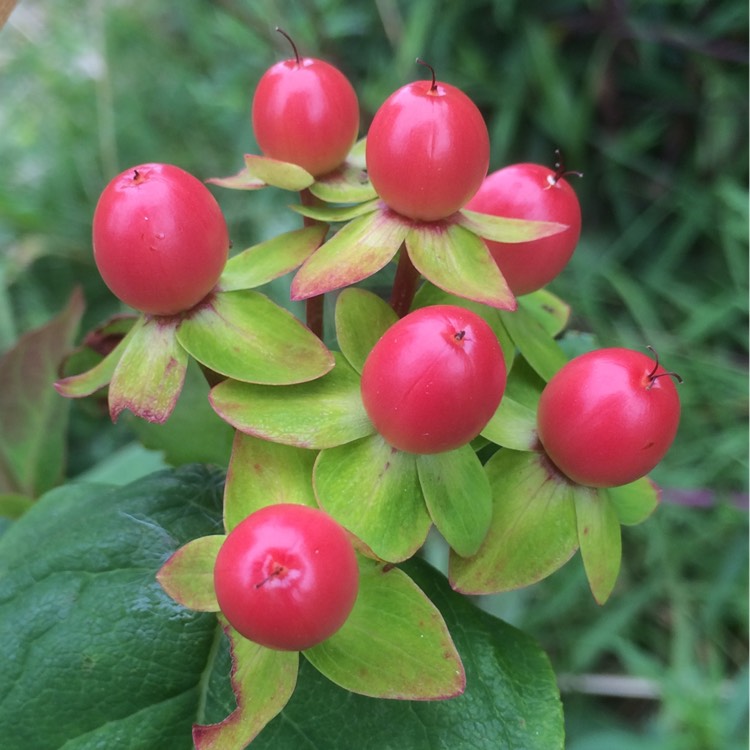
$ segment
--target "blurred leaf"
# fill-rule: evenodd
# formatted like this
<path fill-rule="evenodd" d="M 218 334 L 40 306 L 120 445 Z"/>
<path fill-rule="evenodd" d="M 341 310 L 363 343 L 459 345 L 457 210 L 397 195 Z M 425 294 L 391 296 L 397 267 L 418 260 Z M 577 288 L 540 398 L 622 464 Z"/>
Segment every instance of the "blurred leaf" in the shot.
<path fill-rule="evenodd" d="M 658 506 L 660 499 L 661 491 L 648 477 L 644 477 L 634 482 L 623 486 L 609 488 L 605 490 L 617 513 L 620 523 L 626 525 L 635 525 L 643 522 L 652 515 Z"/>
<path fill-rule="evenodd" d="M 282 387 L 257 385 L 228 380 L 214 387 L 211 393 L 211 404 L 221 418 L 239 430 L 257 437 L 303 448 L 327 448 L 355 440 L 372 433 L 374 429 L 364 409 L 360 393 L 360 382 L 358 374 L 340 353 L 333 353 L 337 365 L 323 377 L 311 381 Z"/>
<path fill-rule="evenodd" d="M 360 558 L 359 593 L 353 610 L 340 630 L 320 644 L 302 653 L 321 672 L 336 684 L 352 692 L 373 697 L 406 700 L 446 699 L 461 694 L 465 688 L 464 669 L 442 616 L 434 605 L 402 570 Z"/>
<path fill-rule="evenodd" d="M 571 313 L 571 306 L 546 289 L 541 289 L 529 294 L 523 295 L 518 298 L 519 307 L 526 311 L 539 322 L 549 336 L 554 337 L 559 335 L 566 327 L 569 321 Z"/>
<path fill-rule="evenodd" d="M 12 493 L 36 498 L 61 480 L 64 472 L 66 436 L 69 404 L 56 393 L 53 386 L 63 359 L 72 346 L 84 309 L 83 295 L 77 290 L 71 297 L 66 308 L 56 317 L 42 327 L 24 334 L 13 347 L 0 357 L 0 425 L 0 493 Z"/>
<path fill-rule="evenodd" d="M 415 455 L 398 451 L 386 443 L 380 435 L 372 435 L 354 442 L 321 451 L 314 467 L 314 488 L 320 506 L 360 539 L 381 559 L 392 562 L 400 561 L 412 556 L 424 542 L 431 524 L 418 479 Z"/>
<path fill-rule="evenodd" d="M 305 382 L 321 376 L 333 367 L 333 358 L 321 341 L 291 314 L 258 292 L 242 290 L 216 293 L 210 303 L 198 308 L 182 321 L 177 333 L 180 344 L 199 362 L 214 371 L 240 381 L 275 385 Z"/>

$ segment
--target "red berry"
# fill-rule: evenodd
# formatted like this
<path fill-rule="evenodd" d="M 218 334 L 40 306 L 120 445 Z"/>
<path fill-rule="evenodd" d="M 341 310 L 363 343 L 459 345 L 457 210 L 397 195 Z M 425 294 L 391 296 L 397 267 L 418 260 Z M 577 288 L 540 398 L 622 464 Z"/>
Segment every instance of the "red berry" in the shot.
<path fill-rule="evenodd" d="M 279 62 L 266 71 L 259 81 L 252 101 L 252 124 L 258 145 L 266 156 L 299 165 L 316 177 L 329 173 L 342 164 L 357 139 L 359 128 L 359 107 L 356 93 L 347 78 L 335 67 L 321 60 L 296 55 L 294 58 Z"/>
<path fill-rule="evenodd" d="M 568 263 L 577 245 L 581 229 L 581 210 L 577 196 L 566 179 L 547 167 L 535 164 L 523 163 L 506 167 L 488 175 L 478 191 L 466 206 L 467 209 L 498 216 L 521 219 L 551 221 L 568 225 L 567 229 L 555 235 L 525 242 L 513 243 L 486 241 L 492 255 L 513 292 L 518 296 L 540 289 L 557 276 Z"/>
<path fill-rule="evenodd" d="M 506 370 L 502 351 L 494 332 L 483 319 L 471 311 L 456 306 L 440 305 L 419 309 L 407 315 L 389 328 L 374 346 L 364 365 L 361 382 L 363 404 L 377 431 L 395 448 L 412 453 L 427 454 L 452 450 L 469 442 L 479 434 L 499 406 L 506 385 Z"/>
<path fill-rule="evenodd" d="M 358 590 L 358 568 L 355 552 L 345 530 L 324 511 L 306 506 L 288 503 L 271 505 L 252 513 L 231 531 L 219 551 L 214 568 L 214 584 L 219 607 L 233 628 L 246 638 L 269 648 L 280 650 L 304 650 L 322 642 L 340 629 L 354 606 Z"/>
<path fill-rule="evenodd" d="M 464 206 L 478 189 L 487 172 L 489 161 L 489 137 L 484 119 L 475 104 L 460 90 L 448 84 L 434 81 L 421 80 L 407 85 L 394 92 L 376 112 L 367 136 L 366 157 L 368 173 L 373 186 L 382 200 L 397 213 L 416 220 L 432 221 L 445 218 Z"/>
<path fill-rule="evenodd" d="M 189 309 L 201 301 L 214 287 L 225 265 L 230 244 L 225 219 L 214 197 L 201 181 L 179 168 L 168 164 L 150 163 L 128 169 L 113 179 L 105 188 L 98 201 L 93 218 L 93 245 L 95 262 L 105 283 L 120 300 L 142 312 L 159 315 L 172 315 Z"/>
<path fill-rule="evenodd" d="M 542 393 L 538 408 L 538 434 L 545 451 L 562 473 L 579 484 L 598 487 L 617 486 L 631 482 L 649 473 L 661 460 L 673 442 L 679 424 L 680 402 L 672 376 L 646 354 L 623 348 L 609 348 L 589 352 L 570 361 L 552 377 Z"/>

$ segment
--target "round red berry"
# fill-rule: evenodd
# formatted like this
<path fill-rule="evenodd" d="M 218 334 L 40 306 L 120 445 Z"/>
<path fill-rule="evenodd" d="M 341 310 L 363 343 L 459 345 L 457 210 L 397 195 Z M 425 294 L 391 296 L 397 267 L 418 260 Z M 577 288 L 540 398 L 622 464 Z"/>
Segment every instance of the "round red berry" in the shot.
<path fill-rule="evenodd" d="M 252 104 L 252 123 L 257 143 L 265 156 L 299 165 L 316 177 L 329 173 L 342 164 L 355 142 L 359 132 L 359 108 L 357 96 L 350 82 L 339 69 L 324 61 L 313 58 L 297 56 L 273 65 L 261 78 L 255 91 Z"/>
<path fill-rule="evenodd" d="M 646 354 L 624 348 L 606 348 L 584 354 L 571 360 L 552 377 L 544 389 L 538 407 L 538 432 L 540 441 L 546 453 L 563 474 L 579 484 L 598 487 L 618 486 L 634 481 L 650 472 L 662 459 L 674 440 L 680 418 L 680 401 L 672 375 Z"/>
<path fill-rule="evenodd" d="M 457 306 L 439 305 L 419 309 L 407 315 L 389 328 L 374 346 L 364 365 L 361 381 L 361 390 L 364 406 L 377 431 L 395 448 L 412 453 L 427 454 L 452 450 L 469 442 L 480 433 L 499 406 L 506 385 L 506 371 L 502 349 L 493 331 L 483 319 L 469 310 Z"/>
<path fill-rule="evenodd" d="M 518 243 L 486 241 L 491 253 L 512 291 L 518 296 L 542 288 L 558 275 L 568 263 L 577 245 L 581 230 L 581 210 L 577 196 L 565 177 L 544 166 L 530 163 L 523 163 L 506 167 L 489 174 L 465 208 L 483 213 L 511 218 L 557 222 L 567 225 L 567 229 L 555 235 Z"/>
<path fill-rule="evenodd" d="M 201 181 L 178 167 L 166 164 L 150 163 L 131 168 L 116 176 L 105 188 L 98 201 L 93 218 L 93 248 L 95 262 L 105 283 L 120 300 L 139 311 L 157 315 L 171 315 L 188 310 L 201 301 L 214 287 L 226 263 L 230 243 L 225 219 L 215 198 Z"/>
<path fill-rule="evenodd" d="M 431 221 L 446 218 L 464 206 L 479 188 L 487 172 L 489 161 L 489 137 L 483 117 L 471 99 L 459 89 L 443 82 L 420 80 L 398 89 L 378 109 L 369 128 L 366 147 L 366 160 L 369 177 L 380 198 L 394 211 L 412 219 Z"/>
<path fill-rule="evenodd" d="M 214 584 L 220 610 L 235 630 L 245 637 L 266 647 L 279 650 L 305 650 L 330 637 L 344 624 L 354 605 L 358 591 L 358 567 L 355 552 L 345 530 L 321 509 L 295 504 L 275 504 L 256 511 L 239 523 L 228 535 L 220 549 L 214 566 Z"/>

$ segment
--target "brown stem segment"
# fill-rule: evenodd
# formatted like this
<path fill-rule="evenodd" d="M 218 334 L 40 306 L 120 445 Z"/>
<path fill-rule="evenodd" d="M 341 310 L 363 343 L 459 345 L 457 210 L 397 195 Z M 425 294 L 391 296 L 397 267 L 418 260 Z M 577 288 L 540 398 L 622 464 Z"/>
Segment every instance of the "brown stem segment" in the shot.
<path fill-rule="evenodd" d="M 408 313 L 418 286 L 420 275 L 411 260 L 404 244 L 402 244 L 391 296 L 391 306 L 399 317 L 403 317 Z"/>
<path fill-rule="evenodd" d="M 306 300 L 306 322 L 308 327 L 318 338 L 323 339 L 324 312 L 324 295 L 317 295 Z M 309 189 L 304 189 L 300 191 L 300 199 L 303 206 L 313 206 L 318 204 L 317 198 L 311 193 Z M 317 221 L 308 217 L 303 217 L 303 224 L 305 227 L 315 225 Z"/>

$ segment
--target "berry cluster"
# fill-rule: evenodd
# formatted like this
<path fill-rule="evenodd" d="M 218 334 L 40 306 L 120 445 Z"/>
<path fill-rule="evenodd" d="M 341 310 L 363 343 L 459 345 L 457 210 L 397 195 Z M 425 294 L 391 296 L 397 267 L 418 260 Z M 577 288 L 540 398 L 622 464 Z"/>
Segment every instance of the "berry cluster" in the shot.
<path fill-rule="evenodd" d="M 71 376 L 57 385 L 64 395 L 83 396 L 110 382 L 110 398 L 153 422 L 166 420 L 182 385 L 166 376 L 192 355 L 209 375 L 213 410 L 239 431 L 225 498 L 226 536 L 211 550 L 212 590 L 198 597 L 179 589 L 174 568 L 203 561 L 189 544 L 159 574 L 164 587 L 186 606 L 210 604 L 238 635 L 270 650 L 307 651 L 342 637 L 374 583 L 360 573 L 361 565 L 399 563 L 420 548 L 432 523 L 450 543 L 454 588 L 479 594 L 523 585 L 561 565 L 580 544 L 587 571 L 605 556 L 575 529 L 594 491 L 619 531 L 617 487 L 632 484 L 645 509 L 651 490 L 637 483 L 661 461 L 678 431 L 679 401 L 673 378 L 653 356 L 622 348 L 599 349 L 567 361 L 560 340 L 568 308 L 543 288 L 561 272 L 575 251 L 581 230 L 581 210 L 565 169 L 521 162 L 488 174 L 491 143 L 481 112 L 467 95 L 434 75 L 399 88 L 376 111 L 365 140 L 356 144 L 360 119 L 356 92 L 341 72 L 325 61 L 300 56 L 294 44 L 293 57 L 273 65 L 259 80 L 252 103 L 252 125 L 262 156 L 248 156 L 242 173 L 211 182 L 250 191 L 269 185 L 300 191 L 305 227 L 227 258 L 230 244 L 222 211 L 205 185 L 175 166 L 151 163 L 133 167 L 112 180 L 101 195 L 93 220 L 94 258 L 105 282 L 118 298 L 142 314 L 116 350 L 93 371 Z M 534 503 L 545 504 L 549 486 L 561 488 L 559 552 L 524 577 L 497 561 L 500 548 L 528 555 L 531 527 L 497 524 L 521 492 L 524 518 L 532 518 Z M 249 468 L 267 460 L 301 480 L 292 497 L 248 501 Z M 292 297 L 309 300 L 307 329 L 253 288 L 293 271 Z M 322 343 L 322 325 L 312 312 L 326 292 L 343 288 L 336 304 L 337 352 Z M 353 286 L 398 258 L 390 303 Z M 590 573 L 596 599 L 606 599 L 615 581 Z M 139 355 L 146 350 L 156 355 L 144 366 Z"/>

